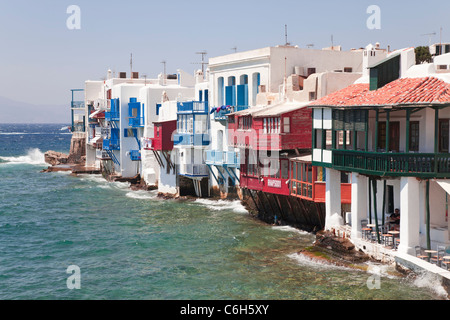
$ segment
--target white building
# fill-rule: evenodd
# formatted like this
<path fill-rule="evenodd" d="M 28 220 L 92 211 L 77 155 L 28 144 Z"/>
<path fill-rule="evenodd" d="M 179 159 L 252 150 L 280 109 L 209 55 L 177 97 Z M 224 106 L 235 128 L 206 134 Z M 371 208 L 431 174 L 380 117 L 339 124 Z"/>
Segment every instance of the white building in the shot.
<path fill-rule="evenodd" d="M 450 75 L 448 69 L 450 54 L 436 56 L 433 63 L 415 65 L 414 47 L 391 52 L 385 58 L 372 63 L 364 62 L 370 66 L 367 73 L 352 85 L 312 103 L 313 113 L 313 165 L 326 167 L 327 184 L 326 189 L 326 218 L 330 223 L 335 212 L 343 215 L 340 198 L 340 186 L 341 172 L 352 172 L 352 192 L 351 217 L 347 223 L 351 225 L 351 239 L 362 248 L 369 248 L 364 230 L 366 223 L 372 223 L 372 242 L 395 240 L 395 236 L 389 235 L 388 228 L 393 228 L 392 224 L 385 225 L 396 208 L 400 209 L 399 240 L 390 242 L 388 248 L 392 243 L 399 254 L 416 255 L 416 247 L 435 249 L 450 245 L 448 215 L 447 211 L 450 173 L 448 163 L 450 156 L 449 122 L 450 114 Z M 369 246 L 379 253 L 385 251 L 377 246 Z M 326 228 L 338 227 L 328 223 Z M 377 230 L 385 233 L 378 236 Z"/>
<path fill-rule="evenodd" d="M 213 177 L 211 183 L 214 189 L 218 189 L 222 195 L 226 195 L 232 186 L 239 185 L 240 165 L 239 149 L 234 148 L 228 139 L 227 128 L 227 114 L 240 111 L 257 106 L 261 107 L 273 105 L 282 102 L 286 99 L 290 101 L 304 102 L 313 100 L 326 94 L 342 88 L 351 83 L 361 76 L 362 69 L 361 60 L 362 52 L 352 51 L 304 49 L 292 46 L 275 46 L 209 58 L 209 76 L 211 115 L 211 145 L 207 155 L 207 163 Z"/>

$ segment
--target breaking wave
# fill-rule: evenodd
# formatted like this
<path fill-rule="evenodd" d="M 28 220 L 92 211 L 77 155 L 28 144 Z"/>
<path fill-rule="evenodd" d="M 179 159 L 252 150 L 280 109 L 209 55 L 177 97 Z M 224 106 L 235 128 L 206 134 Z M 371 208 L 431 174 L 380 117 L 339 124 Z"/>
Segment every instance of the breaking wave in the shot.
<path fill-rule="evenodd" d="M 288 255 L 288 257 L 294 260 L 300 265 L 308 267 L 311 267 L 319 269 L 331 269 L 344 270 L 348 271 L 349 270 L 353 270 L 351 268 L 331 263 L 325 260 L 319 259 L 315 259 L 306 255 L 297 253 L 293 253 Z"/>
<path fill-rule="evenodd" d="M 448 295 L 446 290 L 443 286 L 440 279 L 436 276 L 428 272 L 425 272 L 420 274 L 415 278 L 413 282 L 415 286 L 429 289 L 438 295 L 444 298 L 447 298 L 447 294 Z"/>
<path fill-rule="evenodd" d="M 205 206 L 209 209 L 215 211 L 227 210 L 231 210 L 238 213 L 246 213 L 248 212 L 239 200 L 218 200 L 200 199 L 196 199 L 195 203 L 197 203 Z"/>
<path fill-rule="evenodd" d="M 145 200 L 152 199 L 156 199 L 157 197 L 157 195 L 153 192 L 151 192 L 143 190 L 139 190 L 135 191 L 131 191 L 127 193 L 126 194 L 127 197 L 135 199 Z"/>
<path fill-rule="evenodd" d="M 0 156 L 0 163 L 5 164 L 21 164 L 42 165 L 46 165 L 44 153 L 39 150 L 41 149 L 36 148 L 28 150 L 27 154 L 23 156 L 11 157 L 4 157 Z"/>
<path fill-rule="evenodd" d="M 306 235 L 310 234 L 309 232 L 305 231 L 289 226 L 273 226 L 272 229 L 282 231 L 292 232 L 301 234 Z"/>

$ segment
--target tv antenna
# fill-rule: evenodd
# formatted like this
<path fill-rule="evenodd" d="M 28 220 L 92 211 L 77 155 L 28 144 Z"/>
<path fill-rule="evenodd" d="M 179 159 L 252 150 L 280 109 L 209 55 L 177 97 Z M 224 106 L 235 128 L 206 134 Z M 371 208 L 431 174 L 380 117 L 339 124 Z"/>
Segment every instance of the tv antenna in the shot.
<path fill-rule="evenodd" d="M 236 46 L 230 49 L 233 50 L 236 54 L 237 50 L 237 47 Z"/>
<path fill-rule="evenodd" d="M 437 32 L 433 32 L 431 33 L 421 34 L 421 36 L 428 36 L 429 38 L 429 46 L 431 46 L 431 37 L 437 34 L 435 33 Z"/>
<path fill-rule="evenodd" d="M 163 83 L 165 86 L 166 82 L 166 61 L 164 60 L 160 63 L 162 63 L 164 67 L 163 68 Z"/>
<path fill-rule="evenodd" d="M 132 71 L 134 69 L 132 68 L 133 62 L 133 56 L 131 52 L 130 59 L 130 78 L 133 78 L 132 74 L 133 75 Z"/>
<path fill-rule="evenodd" d="M 287 24 L 285 24 L 285 46 L 289 46 L 290 44 L 288 41 L 287 26 Z"/>
<path fill-rule="evenodd" d="M 202 72 L 204 75 L 204 69 L 205 65 L 208 65 L 208 62 L 205 62 L 205 55 L 208 53 L 205 51 L 199 51 L 201 52 L 196 52 L 196 54 L 200 54 L 202 56 L 201 61 L 200 63 L 192 63 L 195 64 L 201 64 L 202 66 Z"/>

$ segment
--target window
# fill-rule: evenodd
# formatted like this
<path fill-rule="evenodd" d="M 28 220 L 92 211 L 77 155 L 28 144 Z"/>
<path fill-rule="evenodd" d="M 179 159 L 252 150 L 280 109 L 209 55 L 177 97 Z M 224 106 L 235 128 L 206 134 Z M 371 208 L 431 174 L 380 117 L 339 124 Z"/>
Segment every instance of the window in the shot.
<path fill-rule="evenodd" d="M 311 75 L 312 74 L 316 73 L 316 68 L 307 68 L 307 76 Z"/>
<path fill-rule="evenodd" d="M 345 145 L 347 146 L 351 144 L 351 136 L 352 132 L 348 130 L 346 130 Z M 339 131 L 338 134 L 338 144 L 342 146 L 344 145 L 344 131 Z"/>
<path fill-rule="evenodd" d="M 412 151 L 419 151 L 419 121 L 414 121 L 410 122 L 410 131 L 409 146 L 409 150 Z"/>
<path fill-rule="evenodd" d="M 447 119 L 440 119 L 439 122 L 439 152 L 442 153 L 448 153 L 449 151 L 449 120 Z"/>
<path fill-rule="evenodd" d="M 251 129 L 252 123 L 252 118 L 249 116 L 238 117 L 238 129 L 245 130 Z"/>
<path fill-rule="evenodd" d="M 309 101 L 313 101 L 316 100 L 316 93 L 314 92 L 309 92 Z"/>
<path fill-rule="evenodd" d="M 186 132 L 189 133 L 193 133 L 193 115 L 188 115 L 186 120 L 187 120 L 186 128 Z"/>
<path fill-rule="evenodd" d="M 206 133 L 207 131 L 207 116 L 205 115 L 196 115 L 195 118 L 195 133 L 198 134 Z"/>
<path fill-rule="evenodd" d="M 263 121 L 263 132 L 266 133 L 270 134 L 275 133 L 280 133 L 281 125 L 281 119 L 279 118 L 275 118 L 272 117 L 268 118 L 264 118 Z M 288 125 L 289 128 L 289 122 L 287 125 Z M 288 120 L 290 119 L 288 118 L 287 118 Z"/>
<path fill-rule="evenodd" d="M 386 148 L 386 122 L 381 122 L 380 124 L 379 122 L 378 133 L 378 149 L 382 149 L 385 150 Z"/>
<path fill-rule="evenodd" d="M 281 160 L 281 179 L 289 179 L 289 161 L 287 160 Z"/>
<path fill-rule="evenodd" d="M 348 72 L 351 73 L 352 72 L 352 68 L 350 67 L 344 67 L 344 72 Z"/>
<path fill-rule="evenodd" d="M 325 146 L 328 150 L 332 148 L 332 130 L 326 130 L 325 136 L 326 138 L 326 146 Z"/>
<path fill-rule="evenodd" d="M 290 133 L 290 118 L 288 117 L 284 117 L 283 120 L 283 132 L 286 133 Z"/>

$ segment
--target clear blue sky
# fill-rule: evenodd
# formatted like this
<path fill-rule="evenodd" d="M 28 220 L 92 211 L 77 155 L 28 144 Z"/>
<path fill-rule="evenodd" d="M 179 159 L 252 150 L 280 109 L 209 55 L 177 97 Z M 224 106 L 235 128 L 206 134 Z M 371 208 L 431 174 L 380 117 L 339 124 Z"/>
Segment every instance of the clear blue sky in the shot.
<path fill-rule="evenodd" d="M 70 98 L 70 88 L 83 88 L 84 80 L 96 80 L 104 77 L 107 69 L 129 72 L 129 59 L 132 52 L 134 59 L 134 70 L 153 78 L 163 70 L 161 60 L 167 60 L 167 72 L 174 72 L 179 68 L 191 73 L 201 66 L 192 64 L 202 58 L 194 52 L 205 50 L 209 53 L 206 58 L 231 53 L 234 46 L 241 51 L 276 45 L 284 43 L 284 25 L 288 24 L 288 40 L 294 45 L 303 47 L 312 42 L 315 49 L 330 46 L 332 34 L 335 44 L 341 44 L 344 50 L 364 46 L 369 43 L 380 42 L 382 47 L 390 45 L 392 49 L 428 44 L 429 38 L 421 34 L 436 32 L 432 42 L 439 42 L 439 28 L 443 27 L 443 41 L 450 41 L 450 0 L 433 1 L 395 0 L 346 1 L 232 0 L 222 1 L 208 0 L 120 1 L 50 0 L 30 1 L 16 0 L 0 0 L 0 96 L 20 101 L 39 104 L 66 104 Z M 70 30 L 66 27 L 67 7 L 73 4 L 81 7 L 81 30 Z M 365 26 L 369 15 L 365 12 L 369 5 L 378 5 L 381 9 L 381 30 L 370 30 Z"/>

